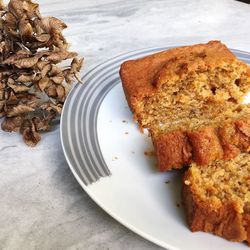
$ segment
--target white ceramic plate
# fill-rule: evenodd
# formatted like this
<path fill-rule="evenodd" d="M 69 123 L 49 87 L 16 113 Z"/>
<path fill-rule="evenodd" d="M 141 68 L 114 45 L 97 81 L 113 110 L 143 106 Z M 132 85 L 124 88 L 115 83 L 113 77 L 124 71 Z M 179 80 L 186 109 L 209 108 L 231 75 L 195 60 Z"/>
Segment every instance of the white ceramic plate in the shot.
<path fill-rule="evenodd" d="M 166 49 L 165 48 L 153 48 L 136 51 L 114 58 L 98 66 L 84 76 L 82 85 L 77 85 L 71 92 L 65 104 L 61 120 L 61 139 L 65 156 L 72 171 L 79 183 L 92 199 L 109 214 L 125 226 L 147 239 L 167 249 L 190 250 L 207 250 L 215 249 L 238 250 L 249 249 L 246 244 L 228 242 L 221 238 L 201 232 L 191 233 L 187 227 L 180 196 L 181 191 L 181 172 L 159 173 L 155 170 L 155 159 L 144 155 L 144 152 L 152 150 L 152 145 L 146 134 L 141 134 L 133 120 L 125 99 L 118 73 L 121 63 L 126 60 L 140 57 Z M 250 53 L 236 50 L 232 50 L 238 58 L 250 63 Z"/>

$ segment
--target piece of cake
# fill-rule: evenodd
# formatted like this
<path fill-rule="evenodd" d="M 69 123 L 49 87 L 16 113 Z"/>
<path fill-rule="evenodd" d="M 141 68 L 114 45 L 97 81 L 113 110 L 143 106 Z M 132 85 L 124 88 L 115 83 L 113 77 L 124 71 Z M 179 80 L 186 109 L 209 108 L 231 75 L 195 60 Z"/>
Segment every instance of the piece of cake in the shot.
<path fill-rule="evenodd" d="M 229 161 L 217 160 L 205 168 L 196 164 L 191 164 L 191 165 L 184 175 L 182 195 L 187 215 L 187 221 L 189 226 L 192 231 L 200 231 L 209 232 L 232 241 L 247 241 L 250 245 L 250 154 L 244 153 L 239 155 L 235 158 Z"/>
<path fill-rule="evenodd" d="M 220 142 L 225 139 L 219 137 L 217 132 L 219 128 L 237 120 L 250 118 L 249 106 L 242 105 L 243 99 L 250 89 L 250 67 L 236 58 L 225 45 L 218 41 L 212 41 L 208 43 L 172 49 L 154 54 L 140 59 L 127 61 L 121 65 L 120 74 L 126 98 L 136 120 L 141 128 L 147 128 L 151 134 L 156 153 L 159 169 L 163 171 L 181 167 L 194 161 L 204 165 L 216 159 L 228 157 Z M 210 152 L 205 160 L 202 154 Z M 213 154 L 213 149 L 220 150 Z"/>
<path fill-rule="evenodd" d="M 155 131 L 151 131 L 151 133 L 156 155 L 158 169 L 163 172 L 173 169 L 179 169 L 194 162 L 200 165 L 204 166 L 218 159 L 222 159 L 227 160 L 235 157 L 242 152 L 250 152 L 250 124 L 249 105 L 245 105 L 242 110 L 237 113 L 239 117 L 233 119 L 233 114 L 229 117 L 226 116 L 210 121 L 210 125 L 194 128 L 190 127 L 191 124 L 187 125 L 181 129 L 166 133 L 157 131 L 158 135 Z"/>

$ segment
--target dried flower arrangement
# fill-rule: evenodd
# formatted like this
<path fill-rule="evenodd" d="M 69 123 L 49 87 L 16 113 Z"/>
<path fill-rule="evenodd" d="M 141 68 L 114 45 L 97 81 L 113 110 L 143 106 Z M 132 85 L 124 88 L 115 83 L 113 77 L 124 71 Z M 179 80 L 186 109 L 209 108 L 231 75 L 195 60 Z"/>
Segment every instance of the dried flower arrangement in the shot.
<path fill-rule="evenodd" d="M 21 133 L 26 144 L 30 146 L 35 146 L 41 139 L 40 131 L 48 131 L 51 127 L 51 122 L 61 111 L 66 97 L 75 79 L 79 81 L 79 72 L 82 66 L 83 59 L 77 59 L 77 53 L 68 51 L 69 46 L 61 31 L 67 27 L 63 22 L 54 17 L 42 17 L 39 11 L 39 5 L 29 0 L 12 0 L 6 5 L 0 0 L 0 115 L 3 119 L 1 126 L 4 131 L 12 132 L 13 131 Z M 68 67 L 63 67 L 58 64 L 68 59 L 72 60 Z"/>

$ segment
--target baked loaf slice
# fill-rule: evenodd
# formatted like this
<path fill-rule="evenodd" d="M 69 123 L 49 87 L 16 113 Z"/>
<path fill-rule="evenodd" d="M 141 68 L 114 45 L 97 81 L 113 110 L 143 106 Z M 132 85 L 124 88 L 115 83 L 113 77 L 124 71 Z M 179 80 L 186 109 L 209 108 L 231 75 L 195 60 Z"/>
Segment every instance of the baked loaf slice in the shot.
<path fill-rule="evenodd" d="M 218 136 L 218 128 L 229 122 L 244 118 L 250 118 L 250 112 L 247 106 L 241 104 L 250 87 L 250 67 L 236 58 L 225 45 L 218 41 L 212 41 L 208 43 L 172 49 L 151 55 L 140 59 L 127 61 L 121 65 L 120 74 L 125 94 L 129 105 L 140 127 L 149 129 L 155 148 L 159 169 L 163 171 L 181 167 L 194 161 L 204 165 L 216 159 L 223 158 L 228 158 L 227 154 L 221 144 L 223 139 Z M 206 161 L 203 156 L 210 151 L 212 153 L 215 146 L 220 152 L 206 156 Z M 233 123 L 232 129 L 235 127 Z"/>
<path fill-rule="evenodd" d="M 239 155 L 234 159 L 228 161 L 218 160 L 209 165 L 205 168 L 196 164 L 192 164 L 185 174 L 183 184 L 183 200 L 187 215 L 187 221 L 189 226 L 192 231 L 200 231 L 209 232 L 232 241 L 247 241 L 250 245 L 250 154 L 244 153 Z"/>
<path fill-rule="evenodd" d="M 228 160 L 233 158 L 242 152 L 250 152 L 250 124 L 249 105 L 244 105 L 242 110 L 238 111 L 238 113 L 230 114 L 230 116 L 218 117 L 210 122 L 210 124 L 196 128 L 192 128 L 192 124 L 188 124 L 182 129 L 172 131 L 168 133 L 151 131 L 152 138 L 157 159 L 157 165 L 159 170 L 163 172 L 173 169 L 179 169 L 194 162 L 202 166 L 209 164 L 215 160 L 220 159 Z"/>
<path fill-rule="evenodd" d="M 182 119 L 189 118 L 206 118 L 208 114 L 216 116 L 219 112 L 221 113 L 233 106 L 242 102 L 243 98 L 250 88 L 250 69 L 248 65 L 238 60 L 225 45 L 218 41 L 212 41 L 206 44 L 201 44 L 176 48 L 151 55 L 140 59 L 127 61 L 122 64 L 120 70 L 120 75 L 127 100 L 136 120 L 142 128 L 152 128 L 161 126 L 161 124 L 178 127 L 182 123 Z"/>

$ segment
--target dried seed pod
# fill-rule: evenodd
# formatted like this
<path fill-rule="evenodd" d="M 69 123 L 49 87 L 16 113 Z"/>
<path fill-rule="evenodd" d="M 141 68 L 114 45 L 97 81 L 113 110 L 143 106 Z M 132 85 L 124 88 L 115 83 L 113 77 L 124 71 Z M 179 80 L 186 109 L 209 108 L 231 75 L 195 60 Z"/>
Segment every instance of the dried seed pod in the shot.
<path fill-rule="evenodd" d="M 56 98 L 57 96 L 56 85 L 52 84 L 46 89 L 45 93 L 46 92 L 49 97 Z"/>
<path fill-rule="evenodd" d="M 37 144 L 41 139 L 41 137 L 37 130 L 35 125 L 32 120 L 25 120 L 22 124 L 22 125 L 20 129 L 21 134 L 22 132 L 24 142 L 29 146 L 33 147 L 37 145 Z"/>
<path fill-rule="evenodd" d="M 5 25 L 6 25 L 10 28 L 12 29 L 16 29 L 17 25 L 17 20 L 13 14 L 9 12 L 7 14 L 6 12 L 5 19 Z"/>
<path fill-rule="evenodd" d="M 63 83 L 64 79 L 64 76 L 62 75 L 57 75 L 55 76 L 50 78 L 55 84 L 59 84 L 59 85 Z"/>
<path fill-rule="evenodd" d="M 16 80 L 16 82 L 26 83 L 33 82 L 33 81 L 35 78 L 35 74 L 22 74 L 18 76 Z"/>
<path fill-rule="evenodd" d="M 47 76 L 50 71 L 52 66 L 51 64 L 47 64 L 42 68 L 40 73 L 42 78 L 46 76 L 46 74 Z"/>
<path fill-rule="evenodd" d="M 59 85 L 56 87 L 56 89 L 57 97 L 59 101 L 63 102 L 65 97 L 65 90 L 63 86 Z"/>
<path fill-rule="evenodd" d="M 7 111 L 6 114 L 7 112 L 6 116 L 8 117 L 12 117 L 17 116 L 30 112 L 35 111 L 35 109 L 27 105 L 22 104 L 18 104 L 18 105 L 13 107 L 12 109 Z"/>
<path fill-rule="evenodd" d="M 31 24 L 30 25 L 29 21 L 26 16 L 23 16 L 19 22 L 19 25 L 18 25 L 21 38 L 21 39 L 25 39 L 25 40 L 31 37 L 33 32 L 33 30 Z"/>
<path fill-rule="evenodd" d="M 49 131 L 51 129 L 50 120 L 44 119 L 39 118 L 41 117 L 34 117 L 33 116 L 32 121 L 34 124 L 38 132 L 39 131 Z"/>
<path fill-rule="evenodd" d="M 52 62 L 53 63 L 58 63 L 64 60 L 76 57 L 77 55 L 78 54 L 74 52 L 64 51 L 66 50 L 61 50 L 59 51 L 50 53 L 50 55 L 46 58 L 47 60 Z"/>
<path fill-rule="evenodd" d="M 39 11 L 39 5 L 29 0 L 10 0 L 7 6 L 0 0 L 0 117 L 5 116 L 2 125 L 2 129 L 6 131 L 20 131 L 26 144 L 33 147 L 41 138 L 38 131 L 48 131 L 51 127 L 51 121 L 60 113 L 71 83 L 76 80 L 80 80 L 79 73 L 84 59 L 76 59 L 77 53 L 68 51 L 68 43 L 61 32 L 68 26 L 55 17 L 42 17 Z M 68 59 L 72 59 L 71 64 L 67 67 L 62 69 L 58 64 Z"/>
<path fill-rule="evenodd" d="M 48 86 L 50 81 L 48 77 L 45 77 L 41 78 L 41 79 L 38 83 L 38 85 L 41 91 L 44 91 L 45 87 L 46 89 L 47 87 Z"/>
<path fill-rule="evenodd" d="M 14 117 L 6 117 L 2 123 L 1 126 L 2 130 L 6 131 L 7 132 L 19 132 L 23 122 L 24 118 L 24 116 L 16 116 Z"/>

